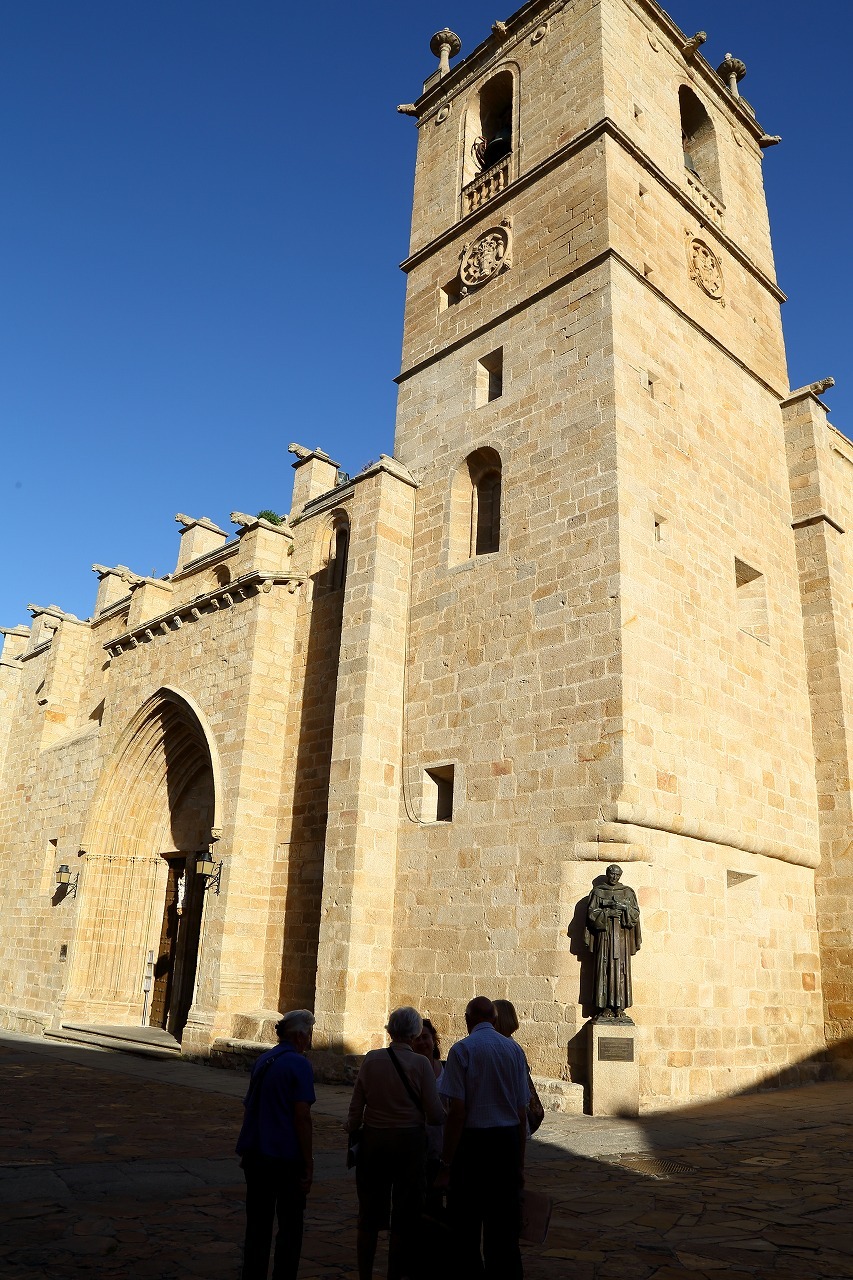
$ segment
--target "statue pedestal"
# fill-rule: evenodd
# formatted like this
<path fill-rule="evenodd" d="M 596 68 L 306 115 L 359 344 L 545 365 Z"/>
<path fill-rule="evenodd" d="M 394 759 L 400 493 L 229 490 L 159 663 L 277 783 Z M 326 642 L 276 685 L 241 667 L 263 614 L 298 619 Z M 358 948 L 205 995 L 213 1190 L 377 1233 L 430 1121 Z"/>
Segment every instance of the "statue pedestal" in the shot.
<path fill-rule="evenodd" d="M 590 1024 L 590 1111 L 593 1116 L 635 1116 L 639 1114 L 639 1065 L 637 1051 L 637 1030 L 636 1026 L 605 1021 Z"/>

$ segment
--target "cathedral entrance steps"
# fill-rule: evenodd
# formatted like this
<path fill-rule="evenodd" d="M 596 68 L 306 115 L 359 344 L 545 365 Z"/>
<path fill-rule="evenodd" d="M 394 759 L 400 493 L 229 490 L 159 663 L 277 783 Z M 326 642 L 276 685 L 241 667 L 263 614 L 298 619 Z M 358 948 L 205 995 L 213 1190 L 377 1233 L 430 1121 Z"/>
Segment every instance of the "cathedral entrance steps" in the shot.
<path fill-rule="evenodd" d="M 146 1026 L 135 1027 L 92 1024 L 62 1023 L 58 1028 L 45 1031 L 45 1038 L 89 1045 L 95 1047 L 127 1052 L 151 1058 L 172 1059 L 180 1056 L 181 1048 L 179 1041 L 161 1028 Z"/>

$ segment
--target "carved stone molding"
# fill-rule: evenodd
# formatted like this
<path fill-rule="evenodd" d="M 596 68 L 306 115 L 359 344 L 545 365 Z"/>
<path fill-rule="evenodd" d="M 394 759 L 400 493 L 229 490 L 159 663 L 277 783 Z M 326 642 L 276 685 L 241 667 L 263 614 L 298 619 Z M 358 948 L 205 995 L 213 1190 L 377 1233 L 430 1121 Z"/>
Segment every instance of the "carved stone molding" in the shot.
<path fill-rule="evenodd" d="M 119 657 L 125 650 L 138 648 L 142 644 L 150 643 L 181 629 L 183 625 L 198 621 L 223 609 L 227 609 L 261 592 L 269 593 L 275 585 L 284 587 L 293 595 L 304 583 L 305 579 L 292 575 L 281 575 L 252 572 L 236 581 L 200 596 L 178 608 L 170 610 L 107 642 L 103 647 L 114 658 Z"/>
<path fill-rule="evenodd" d="M 721 263 L 717 255 L 705 241 L 688 233 L 687 238 L 688 268 L 691 279 L 712 299 L 724 306 L 724 283 Z"/>
<path fill-rule="evenodd" d="M 470 244 L 464 247 L 460 259 L 459 276 L 465 288 L 476 287 L 485 283 L 503 270 L 509 269 L 511 265 L 511 225 L 509 220 L 502 220 L 500 224 L 489 228 Z"/>
<path fill-rule="evenodd" d="M 462 63 L 455 68 L 451 87 L 436 95 L 423 110 L 422 119 L 428 119 L 439 109 L 481 77 L 492 64 L 504 58 L 515 45 L 523 42 L 537 29 L 549 23 L 550 18 L 565 8 L 570 0 L 551 0 L 537 15 L 517 26 L 511 18 L 507 23 L 507 31 L 501 42 L 494 41 L 491 53 L 472 61 L 473 55 L 466 60 L 469 65 Z M 466 70 L 457 77 L 456 72 L 464 65 Z M 423 95 L 432 98 L 432 88 Z"/>

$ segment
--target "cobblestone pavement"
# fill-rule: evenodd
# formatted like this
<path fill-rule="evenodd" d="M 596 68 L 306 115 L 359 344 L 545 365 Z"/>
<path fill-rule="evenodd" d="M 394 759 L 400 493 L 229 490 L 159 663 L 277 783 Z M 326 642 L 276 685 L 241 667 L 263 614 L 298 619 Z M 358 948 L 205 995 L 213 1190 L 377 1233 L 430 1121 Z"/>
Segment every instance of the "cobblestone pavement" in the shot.
<path fill-rule="evenodd" d="M 531 1147 L 527 1185 L 546 1191 L 556 1200 L 551 1230 L 543 1247 L 524 1247 L 527 1280 L 602 1280 L 614 1276 L 640 1280 L 748 1280 L 853 1277 L 853 1085 L 827 1084 L 803 1089 L 743 1097 L 632 1121 L 549 1116 Z M 179 1062 L 161 1062 L 0 1033 L 0 1275 L 5 1280 L 64 1280 L 71 1277 L 236 1279 L 239 1271 L 244 1186 L 233 1151 L 246 1077 Z M 315 1120 L 317 1180 L 309 1202 L 301 1280 L 354 1280 L 355 1193 L 353 1176 L 343 1170 L 341 1122 L 349 1091 L 319 1086 Z M 429 1271 L 443 1270 L 439 1247 Z"/>

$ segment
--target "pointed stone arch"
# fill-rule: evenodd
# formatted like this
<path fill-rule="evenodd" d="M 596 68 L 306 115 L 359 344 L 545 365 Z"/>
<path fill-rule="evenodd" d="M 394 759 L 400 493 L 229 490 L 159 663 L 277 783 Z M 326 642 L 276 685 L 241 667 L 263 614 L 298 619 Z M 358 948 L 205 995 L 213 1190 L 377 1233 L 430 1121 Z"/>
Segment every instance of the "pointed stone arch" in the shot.
<path fill-rule="evenodd" d="M 195 977 L 203 901 L 202 885 L 194 876 L 195 854 L 208 846 L 218 833 L 222 803 L 221 770 L 216 743 L 200 709 L 186 693 L 164 686 L 144 702 L 125 727 L 98 784 L 84 831 L 81 852 L 85 857 L 80 894 L 80 909 L 66 1012 L 93 1022 L 139 1023 L 145 1006 L 149 1017 L 159 997 L 163 1024 L 179 1036 L 187 1017 Z M 143 987 L 149 951 L 154 953 L 155 981 L 150 1003 L 146 1002 Z M 158 975 L 156 967 L 165 957 L 167 971 Z"/>
<path fill-rule="evenodd" d="M 201 772 L 208 771 L 212 777 L 213 807 L 210 828 L 215 831 L 221 826 L 221 768 L 215 740 L 200 709 L 189 695 L 165 685 L 145 701 L 126 726 L 97 787 L 81 846 L 83 854 L 102 856 L 152 847 L 166 836 L 166 823 Z M 134 827 L 129 829 L 125 820 L 128 811 L 134 812 Z M 162 804 L 164 788 L 169 804 L 164 815 Z M 203 833 L 203 845 L 210 842 L 210 831 Z"/>

